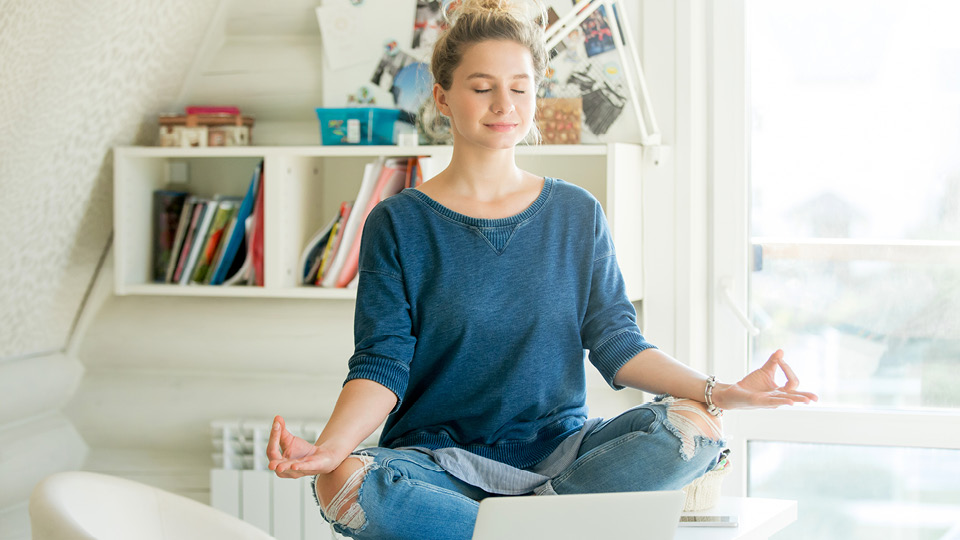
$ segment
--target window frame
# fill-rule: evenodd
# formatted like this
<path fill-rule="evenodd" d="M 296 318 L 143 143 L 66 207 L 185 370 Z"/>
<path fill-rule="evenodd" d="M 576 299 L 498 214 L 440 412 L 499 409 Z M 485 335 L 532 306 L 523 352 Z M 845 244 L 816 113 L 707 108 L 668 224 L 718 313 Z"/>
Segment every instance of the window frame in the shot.
<path fill-rule="evenodd" d="M 749 189 L 750 111 L 746 0 L 725 0 L 708 3 L 706 8 L 707 162 L 710 189 L 708 193 L 709 292 L 710 296 L 708 343 L 710 367 L 724 381 L 738 381 L 749 370 L 750 338 L 748 330 L 736 313 L 748 314 L 749 287 L 750 211 Z M 724 429 L 736 463 L 742 464 L 724 485 L 725 495 L 747 496 L 748 442 L 753 441 L 795 442 L 852 445 L 949 449 L 960 449 L 960 411 L 934 410 L 865 409 L 811 405 L 771 410 L 730 411 L 724 418 Z"/>

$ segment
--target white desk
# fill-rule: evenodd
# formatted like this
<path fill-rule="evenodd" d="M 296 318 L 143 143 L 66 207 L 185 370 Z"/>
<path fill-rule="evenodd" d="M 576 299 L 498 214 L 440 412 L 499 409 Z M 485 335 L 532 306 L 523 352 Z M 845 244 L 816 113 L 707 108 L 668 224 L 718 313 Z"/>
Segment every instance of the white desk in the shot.
<path fill-rule="evenodd" d="M 764 540 L 797 520 L 797 501 L 788 500 L 732 497 L 722 497 L 715 507 L 703 512 L 684 512 L 690 515 L 737 515 L 739 519 L 739 526 L 735 528 L 719 527 L 680 527 L 674 540 Z"/>

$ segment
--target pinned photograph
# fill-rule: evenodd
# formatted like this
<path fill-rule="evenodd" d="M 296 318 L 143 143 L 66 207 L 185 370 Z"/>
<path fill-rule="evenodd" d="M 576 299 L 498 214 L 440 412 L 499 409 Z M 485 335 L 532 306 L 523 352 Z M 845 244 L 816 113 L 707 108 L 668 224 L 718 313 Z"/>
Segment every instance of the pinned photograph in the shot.
<path fill-rule="evenodd" d="M 584 34 L 584 42 L 587 56 L 590 57 L 612 50 L 616 48 L 612 31 L 607 21 L 605 13 L 605 6 L 600 6 L 597 10 L 593 11 L 580 26 Z"/>
<path fill-rule="evenodd" d="M 401 69 L 408 65 L 416 63 L 416 59 L 410 55 L 395 48 L 385 47 L 383 55 L 377 65 L 371 78 L 371 82 L 381 88 L 388 91 L 394 86 L 394 79 Z"/>
<path fill-rule="evenodd" d="M 417 0 L 415 21 L 413 39 L 411 45 L 413 49 L 430 49 L 435 41 L 440 32 L 444 27 L 441 8 L 443 3 L 438 0 Z"/>
<path fill-rule="evenodd" d="M 432 100 L 432 80 L 428 64 L 421 62 L 415 62 L 406 65 L 400 69 L 393 78 L 393 83 L 390 89 L 395 104 L 398 108 L 412 116 L 416 115 L 424 102 Z"/>

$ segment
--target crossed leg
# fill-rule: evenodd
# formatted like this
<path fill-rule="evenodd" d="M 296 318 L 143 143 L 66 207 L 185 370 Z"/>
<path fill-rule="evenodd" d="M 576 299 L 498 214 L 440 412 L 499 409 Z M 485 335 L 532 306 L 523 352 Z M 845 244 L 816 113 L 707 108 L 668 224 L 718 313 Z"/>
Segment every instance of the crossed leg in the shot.
<path fill-rule="evenodd" d="M 366 521 L 366 516 L 358 501 L 360 487 L 368 470 L 372 467 L 373 458 L 361 455 L 348 457 L 337 469 L 328 474 L 316 476 L 314 488 L 321 510 L 330 520 L 338 522 L 349 528 L 360 530 Z"/>

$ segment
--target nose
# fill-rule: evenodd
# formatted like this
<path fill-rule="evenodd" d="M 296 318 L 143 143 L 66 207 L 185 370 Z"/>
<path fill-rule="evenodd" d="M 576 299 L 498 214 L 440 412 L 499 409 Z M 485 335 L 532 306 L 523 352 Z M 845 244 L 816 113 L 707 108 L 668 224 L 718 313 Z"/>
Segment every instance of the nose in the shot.
<path fill-rule="evenodd" d="M 506 88 L 495 93 L 493 101 L 491 104 L 491 111 L 496 114 L 501 115 L 507 114 L 513 111 L 515 107 L 512 98 L 510 89 Z"/>

